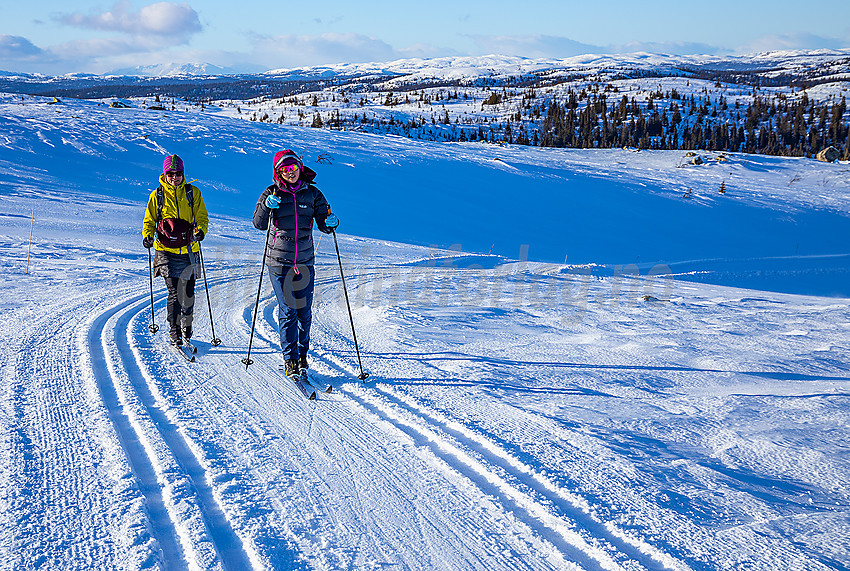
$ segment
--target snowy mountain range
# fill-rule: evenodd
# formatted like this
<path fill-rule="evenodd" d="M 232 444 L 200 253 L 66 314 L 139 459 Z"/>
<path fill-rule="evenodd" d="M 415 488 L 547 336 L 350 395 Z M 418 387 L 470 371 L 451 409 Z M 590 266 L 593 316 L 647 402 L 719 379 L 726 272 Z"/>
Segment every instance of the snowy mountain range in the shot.
<path fill-rule="evenodd" d="M 271 76 L 312 78 L 382 76 L 393 75 L 403 77 L 410 82 L 432 79 L 455 80 L 469 83 L 485 78 L 496 80 L 516 80 L 533 76 L 541 78 L 553 78 L 580 74 L 601 77 L 644 72 L 660 76 L 726 72 L 746 73 L 767 78 L 786 77 L 841 80 L 850 79 L 850 49 L 838 50 L 792 51 L 769 52 L 747 56 L 686 56 L 663 54 L 639 53 L 615 55 L 609 54 L 590 54 L 561 59 L 533 59 L 509 56 L 453 57 L 426 59 L 409 59 L 386 63 L 344 64 L 303 68 L 272 70 L 266 73 Z"/>
<path fill-rule="evenodd" d="M 743 82 L 761 81 L 765 84 L 785 85 L 802 82 L 817 83 L 850 79 L 850 49 L 839 50 L 791 51 L 770 52 L 745 56 L 684 56 L 646 53 L 585 55 L 562 59 L 534 59 L 506 56 L 452 57 L 429 59 L 410 59 L 379 63 L 342 64 L 289 69 L 277 69 L 255 74 L 235 74 L 209 63 L 161 64 L 114 71 L 105 75 L 73 74 L 53 77 L 36 74 L 1 72 L 0 89 L 12 92 L 49 94 L 50 90 L 78 88 L 95 84 L 127 85 L 148 84 L 153 80 L 188 82 L 200 80 L 226 82 L 242 81 L 253 82 L 259 79 L 282 81 L 334 82 L 339 86 L 376 81 L 392 81 L 399 83 L 441 82 L 511 84 L 534 81 L 542 83 L 578 76 L 600 79 L 630 76 L 736 77 Z"/>
<path fill-rule="evenodd" d="M 228 69 L 209 63 L 171 63 L 165 64 L 139 66 L 114 70 L 103 74 L 105 76 L 123 76 L 164 77 L 187 76 L 209 76 L 214 75 L 233 74 Z"/>

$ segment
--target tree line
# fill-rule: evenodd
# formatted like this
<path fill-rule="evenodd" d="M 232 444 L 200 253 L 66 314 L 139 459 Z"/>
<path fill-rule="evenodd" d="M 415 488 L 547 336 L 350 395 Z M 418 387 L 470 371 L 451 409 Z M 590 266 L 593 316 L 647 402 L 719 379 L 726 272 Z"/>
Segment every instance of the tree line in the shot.
<path fill-rule="evenodd" d="M 805 94 L 792 100 L 785 95 L 767 96 L 756 95 L 746 107 L 738 103 L 730 104 L 724 96 L 713 99 L 708 96 L 675 98 L 658 105 L 651 95 L 644 105 L 625 96 L 609 104 L 606 94 L 592 95 L 586 105 L 580 106 L 572 93 L 564 101 L 552 100 L 540 125 L 542 146 L 584 148 L 634 147 L 640 149 L 668 149 L 725 151 L 787 156 L 812 156 L 829 145 L 839 150 L 845 159 L 850 159 L 850 128 L 846 119 L 847 105 L 844 96 L 838 101 L 817 103 Z"/>
<path fill-rule="evenodd" d="M 732 102 L 722 93 L 713 96 L 706 88 L 702 94 L 681 95 L 674 89 L 664 92 L 659 89 L 640 99 L 617 94 L 616 88 L 608 84 L 585 87 L 579 92 L 570 89 L 560 97 L 544 98 L 533 88 L 522 92 L 493 90 L 481 104 L 482 112 L 488 106 L 502 106 L 503 118 L 497 119 L 487 113 L 451 116 L 446 106 L 430 111 L 400 113 L 399 116 L 362 112 L 341 116 L 338 109 L 328 112 L 324 118 L 318 109 L 311 115 L 310 126 L 393 134 L 434 141 L 478 141 L 564 148 L 618 148 L 728 151 L 784 156 L 812 156 L 832 145 L 845 160 L 850 160 L 850 127 L 848 123 L 846 98 L 815 102 L 804 92 L 798 98 L 785 93 L 760 93 L 756 87 L 748 103 Z M 413 99 L 427 103 L 466 99 L 465 95 L 449 91 L 445 96 L 420 94 Z M 386 110 L 412 98 L 390 93 L 379 102 Z"/>

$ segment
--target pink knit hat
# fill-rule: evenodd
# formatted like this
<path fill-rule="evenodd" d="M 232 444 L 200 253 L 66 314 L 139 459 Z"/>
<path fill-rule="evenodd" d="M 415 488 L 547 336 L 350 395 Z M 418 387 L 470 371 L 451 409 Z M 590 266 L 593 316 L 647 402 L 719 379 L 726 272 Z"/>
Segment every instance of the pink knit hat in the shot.
<path fill-rule="evenodd" d="M 184 167 L 182 159 L 178 155 L 174 154 L 169 156 L 165 158 L 163 165 L 163 174 L 175 171 L 180 172 L 184 172 Z"/>

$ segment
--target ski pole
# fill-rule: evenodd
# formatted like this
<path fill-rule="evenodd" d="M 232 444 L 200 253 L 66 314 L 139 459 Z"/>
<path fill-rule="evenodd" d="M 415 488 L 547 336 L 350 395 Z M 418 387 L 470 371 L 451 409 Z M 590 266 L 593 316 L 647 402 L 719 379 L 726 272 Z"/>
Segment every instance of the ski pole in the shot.
<path fill-rule="evenodd" d="M 204 261 L 200 242 L 198 242 L 199 250 L 199 255 L 207 300 L 210 316 L 210 322 L 212 334 L 212 338 L 211 345 L 215 347 L 221 345 L 221 340 L 216 337 L 214 329 L 213 318 L 207 279 L 206 276 Z"/>
<path fill-rule="evenodd" d="M 270 231 L 272 224 L 272 212 L 270 212 L 262 261 L 260 277 L 257 292 L 250 336 L 247 356 L 241 362 L 246 365 L 246 370 L 254 362 L 250 358 L 252 344 L 256 322 L 259 301 L 262 285 L 262 280 L 264 271 L 265 261 L 267 253 Z"/>
<path fill-rule="evenodd" d="M 149 329 L 152 334 L 157 332 L 159 328 L 155 322 L 154 303 L 153 296 L 152 263 L 150 248 L 148 248 L 149 260 L 149 270 L 150 288 L 151 310 L 151 324 L 149 325 Z"/>
<path fill-rule="evenodd" d="M 343 271 L 339 249 L 335 231 L 332 231 L 334 242 L 339 264 L 340 274 L 344 292 L 346 303 L 348 310 L 355 348 L 359 367 L 361 372 L 358 378 L 362 381 L 369 377 L 369 374 L 364 371 L 360 355 L 350 303 Z"/>

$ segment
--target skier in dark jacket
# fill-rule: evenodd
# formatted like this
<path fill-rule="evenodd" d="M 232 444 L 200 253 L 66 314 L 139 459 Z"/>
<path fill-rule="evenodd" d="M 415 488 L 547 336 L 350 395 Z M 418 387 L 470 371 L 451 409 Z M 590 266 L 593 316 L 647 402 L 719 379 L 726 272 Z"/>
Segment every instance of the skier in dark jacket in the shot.
<path fill-rule="evenodd" d="M 306 356 L 309 348 L 314 283 L 314 247 L 312 235 L 313 220 L 321 232 L 330 233 L 340 224 L 322 193 L 313 183 L 316 173 L 304 165 L 299 157 L 290 149 L 275 153 L 273 168 L 273 184 L 266 188 L 257 201 L 252 223 L 258 230 L 267 230 L 272 223 L 266 255 L 270 279 L 278 301 L 278 319 L 281 347 L 287 375 L 295 375 L 309 366 Z"/>

